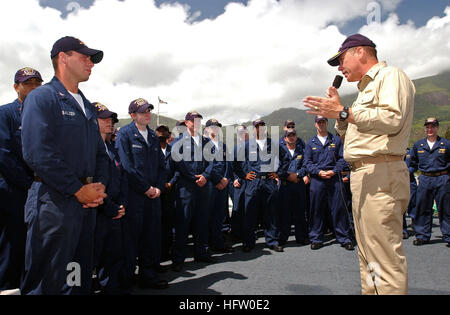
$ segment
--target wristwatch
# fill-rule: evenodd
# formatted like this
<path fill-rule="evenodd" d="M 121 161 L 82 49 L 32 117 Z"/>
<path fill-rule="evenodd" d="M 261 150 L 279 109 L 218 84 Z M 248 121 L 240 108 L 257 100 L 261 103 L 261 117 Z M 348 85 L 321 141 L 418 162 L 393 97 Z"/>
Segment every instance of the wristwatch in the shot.
<path fill-rule="evenodd" d="M 343 122 L 344 121 L 349 117 L 349 108 L 345 106 L 344 106 L 343 110 L 339 113 L 339 120 Z"/>

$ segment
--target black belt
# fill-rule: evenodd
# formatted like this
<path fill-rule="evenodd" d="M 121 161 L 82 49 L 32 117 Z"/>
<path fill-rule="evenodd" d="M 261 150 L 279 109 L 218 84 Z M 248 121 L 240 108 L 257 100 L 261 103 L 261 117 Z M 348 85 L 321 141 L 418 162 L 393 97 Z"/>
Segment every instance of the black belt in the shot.
<path fill-rule="evenodd" d="M 85 185 L 93 183 L 93 177 L 86 177 L 82 178 L 79 178 L 80 181 Z M 34 176 L 34 181 L 37 182 L 42 182 L 41 178 L 37 176 Z"/>
<path fill-rule="evenodd" d="M 446 170 L 438 172 L 421 172 L 421 174 L 426 176 L 435 177 L 442 175 L 444 175 L 448 174 L 448 171 Z"/>
<path fill-rule="evenodd" d="M 265 174 L 260 175 L 262 174 L 257 174 L 255 178 L 258 178 L 262 180 L 269 180 L 273 179 L 269 177 L 269 173 Z"/>

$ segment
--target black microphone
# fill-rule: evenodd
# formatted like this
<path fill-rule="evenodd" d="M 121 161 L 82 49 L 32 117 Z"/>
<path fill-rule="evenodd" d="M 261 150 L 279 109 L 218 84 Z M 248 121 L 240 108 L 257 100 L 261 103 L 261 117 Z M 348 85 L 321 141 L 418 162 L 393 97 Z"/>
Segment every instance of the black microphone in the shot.
<path fill-rule="evenodd" d="M 336 75 L 332 85 L 334 87 L 337 89 L 341 86 L 343 78 L 344 77 L 340 75 Z"/>

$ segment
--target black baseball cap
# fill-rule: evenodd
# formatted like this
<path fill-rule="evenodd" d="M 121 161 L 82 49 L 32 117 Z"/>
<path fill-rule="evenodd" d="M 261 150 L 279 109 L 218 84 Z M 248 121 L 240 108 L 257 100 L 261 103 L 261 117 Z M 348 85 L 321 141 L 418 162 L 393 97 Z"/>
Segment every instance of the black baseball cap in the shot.
<path fill-rule="evenodd" d="M 296 130 L 292 128 L 291 128 L 285 131 L 285 137 L 287 137 L 292 134 L 295 135 L 296 135 Z"/>
<path fill-rule="evenodd" d="M 293 125 L 295 126 L 295 122 L 292 120 L 286 120 L 284 124 L 284 126 Z"/>
<path fill-rule="evenodd" d="M 60 52 L 74 51 L 91 57 L 91 61 L 95 64 L 100 62 L 103 58 L 103 51 L 92 49 L 86 46 L 83 42 L 78 39 L 70 36 L 66 36 L 61 38 L 55 42 L 51 51 L 51 58 L 54 58 Z"/>
<path fill-rule="evenodd" d="M 203 119 L 203 116 L 197 112 L 195 111 L 191 111 L 186 114 L 185 119 L 186 121 L 195 120 L 193 119 L 197 118 Z"/>
<path fill-rule="evenodd" d="M 160 125 L 154 130 L 161 132 L 165 131 L 170 132 L 170 130 L 168 126 L 166 125 Z"/>
<path fill-rule="evenodd" d="M 207 127 L 212 126 L 217 126 L 221 128 L 222 126 L 222 124 L 218 121 L 216 119 L 212 118 L 213 119 L 210 119 L 207 121 L 205 126 Z"/>
<path fill-rule="evenodd" d="M 95 102 L 93 103 L 92 103 L 95 108 L 97 112 L 97 117 L 102 119 L 111 118 L 113 119 L 113 123 L 115 123 L 119 122 L 117 113 L 112 112 L 104 105 L 99 102 Z"/>
<path fill-rule="evenodd" d="M 337 53 L 327 61 L 329 65 L 334 66 L 332 67 L 339 66 L 339 57 L 347 50 L 353 47 L 366 46 L 374 47 L 375 48 L 376 46 L 370 39 L 360 34 L 355 34 L 346 38 L 346 40 L 344 41 L 339 49 L 338 53 Z"/>
<path fill-rule="evenodd" d="M 258 119 L 254 121 L 253 122 L 253 127 L 256 127 L 260 125 L 265 126 L 265 123 L 263 119 Z"/>
<path fill-rule="evenodd" d="M 427 124 L 432 124 L 436 126 L 439 126 L 439 122 L 437 118 L 431 117 L 429 119 L 428 117 L 425 121 L 424 126 L 429 125 Z"/>
<path fill-rule="evenodd" d="M 137 98 L 139 99 L 134 100 L 130 103 L 129 108 L 128 110 L 129 114 L 134 113 L 143 113 L 147 111 L 147 109 L 153 110 L 154 108 L 155 107 L 146 100 L 142 98 Z"/>
<path fill-rule="evenodd" d="M 320 115 L 316 115 L 315 117 L 315 121 L 316 123 L 320 121 L 327 121 L 328 123 L 328 119 L 325 117 Z"/>
<path fill-rule="evenodd" d="M 242 125 L 237 126 L 237 131 L 239 132 L 243 132 L 247 131 L 247 127 L 246 126 L 242 124 Z"/>
<path fill-rule="evenodd" d="M 14 80 L 15 83 L 22 83 L 32 78 L 35 78 L 41 81 L 42 82 L 43 80 L 40 73 L 36 70 L 32 68 L 28 67 L 26 67 L 21 69 L 20 69 L 16 72 Z"/>

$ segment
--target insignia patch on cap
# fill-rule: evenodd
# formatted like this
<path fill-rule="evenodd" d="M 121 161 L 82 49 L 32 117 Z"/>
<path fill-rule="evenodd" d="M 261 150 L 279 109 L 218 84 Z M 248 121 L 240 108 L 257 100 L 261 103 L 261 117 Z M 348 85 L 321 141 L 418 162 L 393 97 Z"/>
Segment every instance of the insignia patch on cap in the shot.
<path fill-rule="evenodd" d="M 136 100 L 135 99 L 135 103 L 138 107 L 143 105 L 147 103 L 148 103 L 145 99 L 141 98 L 140 98 Z"/>
<path fill-rule="evenodd" d="M 32 75 L 36 75 L 36 71 L 33 69 L 29 67 L 26 67 L 20 70 L 22 71 L 24 75 L 30 76 Z"/>
<path fill-rule="evenodd" d="M 99 111 L 103 111 L 108 110 L 106 106 L 100 103 L 96 103 L 95 106 L 98 110 Z"/>

